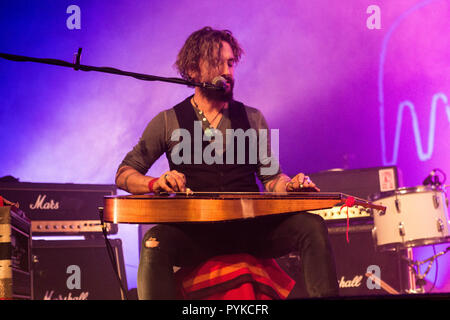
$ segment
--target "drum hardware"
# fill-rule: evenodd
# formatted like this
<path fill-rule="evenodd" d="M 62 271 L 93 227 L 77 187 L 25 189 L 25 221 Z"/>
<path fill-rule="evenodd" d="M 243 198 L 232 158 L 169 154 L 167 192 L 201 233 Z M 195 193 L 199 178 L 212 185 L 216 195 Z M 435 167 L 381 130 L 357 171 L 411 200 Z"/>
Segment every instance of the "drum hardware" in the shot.
<path fill-rule="evenodd" d="M 406 233 L 405 230 L 404 223 L 402 222 L 400 222 L 398 227 L 399 231 L 399 235 L 402 237 L 404 237 Z"/>
<path fill-rule="evenodd" d="M 401 212 L 400 207 L 400 203 L 399 199 L 395 199 L 395 204 L 396 210 L 399 214 Z"/>
<path fill-rule="evenodd" d="M 407 292 L 410 293 L 426 293 L 424 288 L 426 284 L 426 280 L 424 279 L 429 272 L 435 260 L 439 257 L 445 254 L 450 251 L 450 247 L 448 247 L 444 250 L 422 261 L 415 261 L 409 258 L 401 257 L 405 259 L 408 263 L 409 268 L 413 275 L 416 280 L 414 284 L 420 288 L 414 287 Z M 428 266 L 423 274 L 421 275 L 420 266 L 428 262 Z"/>
<path fill-rule="evenodd" d="M 436 168 L 431 171 L 428 176 L 424 179 L 423 184 L 424 185 L 426 186 L 429 185 L 438 187 L 445 186 L 444 184 L 446 180 L 446 176 L 445 172 L 438 168 Z M 438 172 L 441 173 L 443 180 L 444 181 L 441 181 L 439 175 L 437 174 Z"/>
<path fill-rule="evenodd" d="M 443 232 L 444 230 L 444 225 L 443 221 L 439 218 L 437 220 L 437 228 L 438 232 Z"/>
<path fill-rule="evenodd" d="M 375 251 L 378 251 L 377 242 L 377 238 L 376 227 L 373 227 L 371 233 L 373 241 L 373 246 Z"/>
<path fill-rule="evenodd" d="M 439 200 L 437 196 L 435 195 L 433 195 L 433 202 L 434 206 L 436 209 L 439 208 Z"/>
<path fill-rule="evenodd" d="M 416 282 L 415 271 L 412 270 L 409 264 L 410 263 L 407 263 L 408 275 L 408 279 L 409 289 L 405 290 L 406 293 L 417 293 L 416 286 Z M 402 257 L 405 262 L 409 261 L 413 261 L 414 256 L 412 247 L 405 250 L 406 252 L 406 258 Z"/>

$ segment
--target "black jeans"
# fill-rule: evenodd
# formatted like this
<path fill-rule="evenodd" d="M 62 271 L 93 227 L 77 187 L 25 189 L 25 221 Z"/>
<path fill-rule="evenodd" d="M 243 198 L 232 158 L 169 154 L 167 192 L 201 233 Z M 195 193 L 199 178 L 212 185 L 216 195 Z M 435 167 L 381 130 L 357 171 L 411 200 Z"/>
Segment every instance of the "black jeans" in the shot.
<path fill-rule="evenodd" d="M 211 257 L 224 254 L 247 253 L 259 258 L 276 258 L 292 252 L 298 252 L 301 258 L 301 268 L 304 275 L 308 294 L 312 297 L 338 296 L 338 285 L 333 254 L 329 241 L 327 228 L 323 219 L 318 215 L 303 212 L 298 214 L 274 215 L 237 221 L 210 223 L 199 223 L 165 224 L 157 225 L 148 231 L 143 238 L 138 274 L 138 299 L 175 299 L 175 286 L 173 272 L 173 266 L 195 266 Z"/>

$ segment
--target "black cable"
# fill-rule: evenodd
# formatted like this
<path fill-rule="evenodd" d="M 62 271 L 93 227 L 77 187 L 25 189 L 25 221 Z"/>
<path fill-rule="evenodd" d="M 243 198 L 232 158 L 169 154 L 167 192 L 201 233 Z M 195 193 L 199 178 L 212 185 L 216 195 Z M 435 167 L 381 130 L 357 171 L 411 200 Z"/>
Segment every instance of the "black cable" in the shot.
<path fill-rule="evenodd" d="M 111 262 L 112 267 L 121 289 L 122 293 L 125 298 L 125 300 L 128 300 L 128 296 L 127 291 L 128 291 L 124 286 L 123 282 L 119 274 L 119 266 L 117 265 L 116 258 L 114 251 L 110 242 L 107 235 L 107 230 L 106 225 L 103 218 L 103 208 L 99 206 L 98 210 L 99 208 L 100 221 L 102 225 L 102 231 L 104 238 L 107 252 Z"/>
<path fill-rule="evenodd" d="M 444 171 L 438 168 L 434 169 L 434 171 L 440 172 L 443 176 L 443 181 L 439 181 L 439 179 L 436 175 L 435 182 L 439 185 L 443 185 L 445 183 L 446 179 L 446 175 Z"/>

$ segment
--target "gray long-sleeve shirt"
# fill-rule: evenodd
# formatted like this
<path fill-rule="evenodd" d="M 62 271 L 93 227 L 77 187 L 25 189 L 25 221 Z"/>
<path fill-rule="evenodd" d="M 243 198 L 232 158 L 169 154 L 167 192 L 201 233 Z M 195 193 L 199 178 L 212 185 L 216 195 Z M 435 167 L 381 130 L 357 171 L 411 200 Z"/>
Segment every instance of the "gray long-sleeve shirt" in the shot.
<path fill-rule="evenodd" d="M 118 168 L 126 165 L 132 167 L 141 173 L 146 174 L 155 161 L 164 153 L 171 154 L 175 146 L 180 142 L 171 138 L 174 131 L 180 128 L 174 109 L 172 108 L 161 112 L 152 119 L 148 124 L 138 142 L 126 156 Z M 254 108 L 245 105 L 245 110 L 250 124 L 250 128 L 255 130 L 259 137 L 262 129 L 267 131 L 267 139 L 264 139 L 267 153 L 259 154 L 257 164 L 258 169 L 257 174 L 258 179 L 264 184 L 272 179 L 281 172 L 278 161 L 271 153 L 271 133 L 264 117 L 260 111 Z M 223 137 L 224 144 L 224 148 L 226 148 L 227 135 L 230 135 L 231 124 L 228 109 L 224 109 L 222 117 L 217 127 Z M 197 113 L 200 122 L 203 117 Z M 276 139 L 274 143 L 279 143 Z M 276 134 L 275 138 L 279 137 Z"/>

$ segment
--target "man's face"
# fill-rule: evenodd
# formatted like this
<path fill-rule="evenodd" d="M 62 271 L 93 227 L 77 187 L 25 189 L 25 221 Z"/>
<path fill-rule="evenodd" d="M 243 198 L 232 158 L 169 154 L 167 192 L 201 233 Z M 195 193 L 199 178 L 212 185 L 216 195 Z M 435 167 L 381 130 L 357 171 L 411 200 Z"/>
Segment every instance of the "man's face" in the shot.
<path fill-rule="evenodd" d="M 233 97 L 235 58 L 231 47 L 228 42 L 222 41 L 222 46 L 219 59 L 217 65 L 212 65 L 207 61 L 203 59 L 200 60 L 200 82 L 211 82 L 216 76 L 221 76 L 227 80 L 227 83 L 225 91 L 214 90 L 202 88 L 199 88 L 205 97 L 212 100 L 227 102 L 231 101 Z M 216 52 L 220 49 L 217 47 Z"/>

